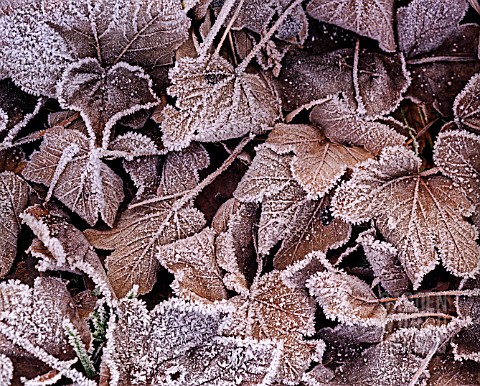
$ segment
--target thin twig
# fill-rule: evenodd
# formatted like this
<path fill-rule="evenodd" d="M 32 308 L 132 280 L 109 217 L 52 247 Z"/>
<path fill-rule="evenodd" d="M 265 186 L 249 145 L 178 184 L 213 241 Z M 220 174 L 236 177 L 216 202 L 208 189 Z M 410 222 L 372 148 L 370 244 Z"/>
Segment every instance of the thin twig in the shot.
<path fill-rule="evenodd" d="M 242 5 L 243 7 L 244 0 L 240 0 L 238 5 L 226 28 L 217 46 L 215 51 L 214 56 L 218 56 L 225 39 L 230 32 L 230 30 L 233 24 L 237 18 L 240 12 Z"/>
<path fill-rule="evenodd" d="M 452 56 L 434 56 L 432 57 L 428 57 L 417 59 L 413 59 L 407 60 L 407 64 L 410 65 L 418 65 L 431 63 L 444 62 L 462 62 L 475 61 L 479 59 L 471 57 L 464 56 L 460 56 L 456 57 Z"/>
<path fill-rule="evenodd" d="M 357 110 L 359 114 L 365 114 L 366 110 L 361 97 L 358 76 L 358 72 L 360 43 L 360 39 L 358 38 L 357 37 L 356 42 L 354 56 L 353 69 L 352 73 L 353 77 L 353 82 L 355 94 L 355 98 L 357 102 Z"/>
<path fill-rule="evenodd" d="M 332 97 L 330 96 L 325 98 L 321 99 L 314 100 L 306 104 L 304 104 L 299 107 L 291 112 L 285 117 L 285 121 L 286 123 L 290 123 L 295 117 L 297 115 L 303 110 L 308 110 L 317 105 L 323 104 L 324 103 L 332 99 Z"/>
<path fill-rule="evenodd" d="M 475 290 L 453 290 L 449 291 L 429 292 L 420 293 L 406 296 L 407 299 L 415 299 L 428 297 L 441 296 L 480 296 L 480 288 Z M 400 300 L 400 298 L 390 297 L 388 298 L 382 298 L 377 301 L 380 303 L 394 302 Z"/>

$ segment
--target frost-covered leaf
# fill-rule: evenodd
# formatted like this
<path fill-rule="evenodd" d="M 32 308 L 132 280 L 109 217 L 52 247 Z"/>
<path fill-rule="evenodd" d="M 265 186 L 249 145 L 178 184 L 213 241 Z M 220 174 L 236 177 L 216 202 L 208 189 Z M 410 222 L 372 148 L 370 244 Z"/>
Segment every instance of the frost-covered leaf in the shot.
<path fill-rule="evenodd" d="M 121 61 L 143 67 L 147 72 L 171 63 L 174 56 L 174 50 L 178 48 L 188 36 L 189 20 L 186 15 L 179 0 L 157 0 L 153 2 L 145 0 L 140 0 L 133 2 L 122 0 L 113 2 L 109 0 L 103 0 L 79 3 L 71 0 L 43 0 L 43 10 L 45 19 L 65 40 L 77 59 L 89 57 L 95 58 L 103 65 L 113 65 Z"/>
<path fill-rule="evenodd" d="M 467 132 L 463 131 L 448 131 L 440 133 L 435 143 L 434 158 L 435 163 L 441 168 L 443 173 L 454 180 L 465 192 L 472 201 L 477 204 L 480 202 L 480 136 Z"/>
<path fill-rule="evenodd" d="M 359 49 L 358 72 L 353 75 L 354 49 L 346 48 L 327 53 L 316 54 L 309 51 L 299 51 L 286 57 L 280 76 L 276 81 L 277 88 L 282 98 L 283 107 L 287 110 L 293 110 L 312 101 L 321 99 L 342 92 L 353 107 L 360 100 L 359 111 L 363 114 L 374 117 L 386 114 L 397 108 L 410 83 L 410 78 L 405 66 L 405 61 L 401 53 L 388 55 L 364 49 Z M 358 80 L 357 88 L 360 95 L 355 94 L 354 75 Z"/>
<path fill-rule="evenodd" d="M 2 354 L 0 354 L 0 384 L 4 385 L 5 386 L 10 386 L 12 378 L 13 378 L 13 370 L 14 370 L 12 362 L 8 357 Z"/>
<path fill-rule="evenodd" d="M 307 7 L 307 13 L 312 17 L 321 21 L 334 24 L 341 27 L 355 32 L 361 35 L 377 40 L 383 50 L 391 52 L 395 51 L 396 47 L 393 26 L 393 16 L 394 0 L 381 0 L 377 1 L 369 0 L 311 0 Z"/>
<path fill-rule="evenodd" d="M 389 146 L 401 145 L 406 141 L 406 137 L 396 132 L 394 129 L 383 123 L 366 120 L 356 114 L 347 102 L 335 96 L 330 100 L 323 103 L 315 107 L 310 114 L 310 121 L 314 124 L 319 125 L 323 130 L 326 137 L 333 141 L 353 145 L 362 146 L 368 151 L 374 154 L 380 153 L 383 148 Z"/>
<path fill-rule="evenodd" d="M 292 175 L 312 198 L 321 198 L 335 185 L 348 168 L 352 168 L 358 163 L 370 157 L 369 152 L 357 147 L 349 147 L 328 141 L 319 129 L 309 125 L 295 125 L 277 124 L 268 137 L 267 144 L 279 153 L 294 152 L 294 156 L 291 162 Z"/>
<path fill-rule="evenodd" d="M 463 218 L 472 214 L 474 207 L 459 188 L 456 188 L 451 180 L 439 176 L 423 177 L 420 172 L 421 160 L 410 150 L 400 147 L 390 147 L 383 150 L 379 160 L 368 160 L 361 164 L 354 172 L 351 179 L 339 188 L 332 202 L 335 215 L 353 223 L 357 223 L 373 219 L 384 238 L 398 250 L 398 257 L 415 288 L 419 286 L 424 275 L 432 270 L 441 258 L 444 265 L 450 272 L 458 276 L 470 276 L 478 269 L 480 248 L 475 241 L 478 236 L 476 229 Z"/>
<path fill-rule="evenodd" d="M 210 142 L 240 137 L 250 132 L 257 133 L 263 132 L 270 126 L 280 119 L 280 105 L 274 89 L 266 77 L 255 74 L 243 73 L 237 74 L 233 66 L 223 58 L 216 56 L 202 56 L 198 58 L 185 57 L 179 60 L 169 74 L 172 84 L 168 90 L 170 96 L 177 97 L 176 104 L 178 110 L 170 106 L 163 110 L 164 118 L 162 123 L 163 141 L 168 149 L 180 149 L 186 147 L 193 140 L 204 142 Z"/>
<path fill-rule="evenodd" d="M 193 305 L 176 299 L 161 303 L 149 312 L 144 303 L 136 299 L 125 299 L 120 304 L 117 322 L 109 326 L 111 336 L 107 345 L 105 359 L 112 375 L 111 385 L 143 385 L 148 384 L 197 386 L 201 385 L 238 386 L 269 385 L 277 370 L 280 352 L 276 344 L 269 341 L 259 342 L 221 337 L 220 333 L 226 320 L 225 310 L 218 306 Z"/>
<path fill-rule="evenodd" d="M 477 134 L 480 134 L 480 100 L 479 96 L 480 90 L 480 74 L 477 74 L 471 78 L 461 93 L 456 97 L 453 108 L 455 116 L 455 120 L 459 126 L 468 130 L 472 131 Z"/>
<path fill-rule="evenodd" d="M 106 223 L 111 226 L 114 221 L 118 208 L 124 197 L 122 180 L 105 164 L 101 160 L 98 151 L 90 149 L 88 138 L 79 131 L 60 128 L 52 128 L 46 132 L 39 151 L 34 152 L 22 174 L 29 180 L 49 186 L 50 193 L 91 225 L 95 225 L 99 214 Z"/>
<path fill-rule="evenodd" d="M 450 0 L 414 0 L 406 7 L 401 8 L 397 11 L 399 47 L 409 58 L 418 56 L 425 54 L 434 50 L 442 44 L 445 37 L 450 35 L 457 27 L 468 7 L 466 0 L 458 0 L 452 3 Z"/>
<path fill-rule="evenodd" d="M 342 220 L 337 218 L 333 218 L 330 206 L 330 197 L 327 195 L 318 200 L 310 200 L 306 199 L 302 201 L 301 205 L 298 205 L 291 219 L 286 225 L 284 236 L 281 246 L 275 256 L 273 262 L 276 269 L 283 269 L 292 264 L 303 259 L 306 255 L 313 251 L 327 252 L 327 250 L 336 248 L 344 244 L 350 238 L 351 230 L 351 226 Z"/>
<path fill-rule="evenodd" d="M 113 250 L 112 254 L 108 256 L 106 263 L 110 282 L 118 297 L 125 296 L 135 284 L 139 286 L 139 293 L 143 294 L 149 292 L 154 285 L 159 264 L 156 257 L 157 248 L 190 236 L 201 230 L 205 224 L 205 220 L 203 216 L 196 208 L 189 207 L 176 210 L 172 208 L 174 200 L 167 200 L 130 208 L 123 212 L 114 224 L 112 229 L 101 231 L 92 229 L 86 231 L 87 238 L 95 248 Z"/>
<path fill-rule="evenodd" d="M 171 285 L 174 290 L 179 296 L 195 300 L 200 300 L 215 301 L 227 298 L 227 293 L 222 281 L 222 276 L 215 259 L 215 232 L 210 228 L 206 228 L 198 233 L 165 246 L 159 247 L 157 257 L 160 263 L 175 275 L 175 280 Z"/>
<path fill-rule="evenodd" d="M 0 282 L 0 291 L 2 300 L 0 304 L 0 352 L 12 357 L 35 357 L 37 353 L 30 351 L 29 345 L 39 348 L 62 360 L 72 359 L 75 355 L 64 333 L 62 322 L 65 318 L 69 319 L 80 333 L 84 343 L 89 344 L 90 335 L 85 321 L 80 319 L 65 284 L 58 278 L 36 278 L 33 289 L 16 281 Z M 13 329 L 14 338 L 7 333 Z"/>
<path fill-rule="evenodd" d="M 157 192 L 158 195 L 163 195 L 180 193 L 188 191 L 194 188 L 198 185 L 199 181 L 198 171 L 209 167 L 210 159 L 208 153 L 202 145 L 197 144 L 193 144 L 182 151 L 174 152 L 170 152 L 166 157 L 163 163 L 161 175 Z"/>
<path fill-rule="evenodd" d="M 376 239 L 375 232 L 371 230 L 367 230 L 358 236 L 356 242 L 362 246 L 367 260 L 371 266 L 376 277 L 386 291 L 393 296 L 403 293 L 408 289 L 409 281 L 404 269 L 400 265 L 397 259 L 397 250 L 391 244 Z"/>
<path fill-rule="evenodd" d="M 384 325 L 387 314 L 386 310 L 371 290 L 370 286 L 355 276 L 349 275 L 339 270 L 331 268 L 324 271 L 318 272 L 307 281 L 307 287 L 310 293 L 316 298 L 317 302 L 321 305 L 326 316 L 331 319 L 349 325 L 356 324 L 367 325 Z"/>
<path fill-rule="evenodd" d="M 29 195 L 29 186 L 25 181 L 13 173 L 8 171 L 0 173 L 0 266 L 0 277 L 4 277 L 10 269 L 16 256 L 17 248 L 17 238 L 20 231 L 21 223 L 19 216 L 22 211 L 26 208 Z"/>
<path fill-rule="evenodd" d="M 108 143 L 110 132 L 113 126 L 119 119 L 142 109 L 147 109 L 157 105 L 159 101 L 152 89 L 152 82 L 140 67 L 135 67 L 123 62 L 119 62 L 107 70 L 103 69 L 98 61 L 92 58 L 86 58 L 72 64 L 65 72 L 57 88 L 58 99 L 63 108 L 79 111 L 91 136 L 95 133 L 99 139 L 105 134 L 104 142 Z"/>
<path fill-rule="evenodd" d="M 436 356 L 431 361 L 428 369 L 430 376 L 427 386 L 435 386 L 439 385 L 446 386 L 475 386 L 480 384 L 480 364 L 469 361 L 465 361 L 461 362 L 455 361 L 450 357 L 444 357 Z"/>
<path fill-rule="evenodd" d="M 41 242 L 42 246 L 31 246 L 30 251 L 34 256 L 42 259 L 38 269 L 41 270 L 63 270 L 78 273 L 82 272 L 89 276 L 105 296 L 112 296 L 114 294 L 102 264 L 98 256 L 81 231 L 76 228 L 67 221 L 67 218 L 59 213 L 51 212 L 37 205 L 28 208 L 21 215 L 23 222 L 28 225 Z M 44 253 L 39 247 L 45 248 L 49 253 Z"/>
<path fill-rule="evenodd" d="M 318 342 L 314 341 L 309 342 L 304 340 L 304 336 L 311 336 L 314 332 L 314 320 L 315 306 L 312 299 L 307 296 L 303 290 L 290 288 L 283 283 L 280 276 L 280 271 L 273 271 L 258 278 L 252 285 L 249 293 L 235 297 L 231 301 L 237 307 L 230 326 L 232 335 L 251 336 L 257 339 L 271 339 L 283 341 L 284 351 L 279 371 L 279 379 L 293 384 L 298 381 L 310 364 Z"/>

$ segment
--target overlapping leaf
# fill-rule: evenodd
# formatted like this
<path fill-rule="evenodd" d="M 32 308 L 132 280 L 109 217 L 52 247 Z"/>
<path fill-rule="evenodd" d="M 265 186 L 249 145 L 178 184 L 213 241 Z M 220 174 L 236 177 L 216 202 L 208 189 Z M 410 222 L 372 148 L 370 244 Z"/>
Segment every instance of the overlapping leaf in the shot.
<path fill-rule="evenodd" d="M 21 223 L 19 215 L 27 206 L 29 194 L 29 186 L 25 181 L 11 172 L 8 171 L 0 173 L 0 264 L 0 277 L 4 277 L 10 269 L 16 256 L 17 248 L 17 238 L 20 231 Z"/>
<path fill-rule="evenodd" d="M 478 96 L 480 89 L 480 74 L 477 74 L 471 78 L 461 93 L 456 98 L 453 107 L 457 124 L 461 127 L 478 134 L 480 133 L 480 102 Z"/>
<path fill-rule="evenodd" d="M 123 190 L 123 182 L 100 158 L 98 151 L 90 148 L 89 140 L 85 135 L 76 130 L 68 130 L 61 128 L 51 128 L 45 135 L 40 150 L 33 153 L 27 166 L 23 171 L 23 176 L 29 180 L 49 186 L 50 194 L 57 198 L 70 209 L 75 212 L 91 225 L 96 223 L 99 215 L 109 226 L 113 224 L 118 208 L 124 197 Z"/>
<path fill-rule="evenodd" d="M 475 241 L 478 236 L 476 229 L 465 220 L 463 216 L 470 216 L 474 208 L 472 204 L 464 195 L 461 189 L 455 187 L 451 180 L 439 176 L 423 177 L 420 172 L 421 160 L 409 149 L 398 147 L 390 147 L 383 150 L 379 160 L 367 160 L 354 171 L 352 178 L 338 189 L 333 201 L 334 213 L 347 221 L 357 223 L 374 218 L 378 228 L 385 239 L 397 248 L 399 258 L 415 288 L 419 286 L 423 276 L 434 268 L 440 257 L 445 267 L 454 274 L 460 276 L 470 276 L 478 269 L 480 250 Z"/>
<path fill-rule="evenodd" d="M 207 56 L 196 58 L 181 58 L 170 72 L 169 76 L 172 83 L 168 90 L 169 94 L 177 98 L 176 106 L 179 110 L 172 107 L 166 107 L 163 112 L 164 118 L 162 123 L 163 141 L 169 149 L 180 149 L 185 147 L 193 140 L 208 142 L 240 137 L 250 132 L 257 133 L 265 131 L 267 127 L 272 126 L 280 117 L 279 104 L 275 91 L 267 78 L 255 74 L 243 73 L 237 74 L 233 66 L 223 58 L 216 56 Z"/>

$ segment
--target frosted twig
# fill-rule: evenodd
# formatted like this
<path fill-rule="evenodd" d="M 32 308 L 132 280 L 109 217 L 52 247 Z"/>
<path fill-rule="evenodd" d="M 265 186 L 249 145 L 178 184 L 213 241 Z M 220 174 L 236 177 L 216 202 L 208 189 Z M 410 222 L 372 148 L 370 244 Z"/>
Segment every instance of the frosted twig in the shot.
<path fill-rule="evenodd" d="M 243 6 L 244 0 L 240 0 L 238 5 L 226 28 L 216 48 L 214 56 L 218 56 L 220 50 L 222 46 L 225 39 L 229 33 L 232 26 L 239 14 L 242 6 Z"/>
<path fill-rule="evenodd" d="M 406 296 L 407 299 L 415 299 L 428 297 L 441 296 L 480 296 L 480 289 L 473 290 L 453 290 L 449 291 L 429 292 L 420 293 Z M 390 297 L 382 298 L 378 300 L 381 303 L 394 302 L 400 300 L 400 298 Z"/>
<path fill-rule="evenodd" d="M 429 57 L 417 59 L 413 59 L 407 60 L 407 64 L 412 65 L 418 65 L 431 63 L 442 62 L 462 62 L 471 61 L 473 62 L 478 60 L 477 58 L 465 56 L 457 56 L 459 57 L 451 56 L 432 56 L 434 57 Z"/>
<path fill-rule="evenodd" d="M 328 96 L 328 97 L 321 99 L 314 100 L 308 103 L 302 105 L 297 108 L 289 113 L 285 118 L 285 123 L 290 123 L 295 117 L 297 115 L 303 110 L 308 110 L 315 106 L 320 105 L 332 99 L 332 96 Z"/>
<path fill-rule="evenodd" d="M 358 106 L 357 105 L 357 110 L 359 114 L 365 114 L 366 110 L 361 97 L 358 76 L 359 55 L 360 45 L 360 40 L 361 39 L 357 38 L 355 47 L 353 67 L 352 76 L 353 74 L 353 82 L 355 94 L 355 96 Z"/>

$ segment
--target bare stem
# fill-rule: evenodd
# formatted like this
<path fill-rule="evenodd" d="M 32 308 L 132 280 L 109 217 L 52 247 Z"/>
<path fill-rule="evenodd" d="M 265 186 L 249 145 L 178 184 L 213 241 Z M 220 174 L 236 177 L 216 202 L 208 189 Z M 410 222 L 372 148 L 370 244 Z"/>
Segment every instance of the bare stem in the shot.
<path fill-rule="evenodd" d="M 417 59 L 413 59 L 407 60 L 407 64 L 412 65 L 418 65 L 431 63 L 442 62 L 462 62 L 475 61 L 479 59 L 475 58 L 466 56 L 464 57 L 458 56 L 460 57 L 450 56 L 432 56 L 434 57 L 429 57 Z"/>
<path fill-rule="evenodd" d="M 245 58 L 236 69 L 237 74 L 240 74 L 244 72 L 249 64 L 257 54 L 268 42 L 272 37 L 273 35 L 284 22 L 286 19 L 294 9 L 296 7 L 301 4 L 303 0 L 293 0 L 289 6 L 285 10 L 270 29 L 261 39 L 257 45 L 255 45 L 248 55 Z"/>

